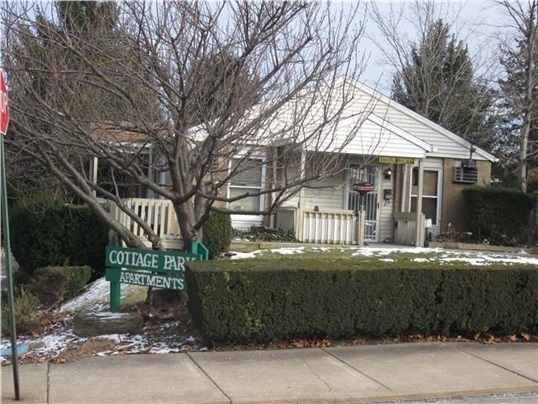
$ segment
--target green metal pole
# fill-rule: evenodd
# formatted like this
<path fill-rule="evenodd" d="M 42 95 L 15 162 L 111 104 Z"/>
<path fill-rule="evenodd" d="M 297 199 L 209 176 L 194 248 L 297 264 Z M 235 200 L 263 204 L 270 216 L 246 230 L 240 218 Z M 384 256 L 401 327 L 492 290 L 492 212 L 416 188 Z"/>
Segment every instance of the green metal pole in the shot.
<path fill-rule="evenodd" d="M 4 236 L 4 247 L 6 268 L 8 288 L 9 319 L 11 338 L 11 348 L 14 386 L 15 400 L 20 400 L 19 387 L 18 357 L 17 346 L 17 339 L 14 306 L 13 279 L 12 274 L 10 241 L 8 208 L 7 187 L 5 167 L 4 144 L 4 136 L 0 135 L 0 157 L 1 161 L 0 168 L 1 173 L 0 178 L 0 191 L 2 195 L 1 202 L 1 208 Z"/>
<path fill-rule="evenodd" d="M 120 282 L 117 282 L 114 281 L 110 282 L 110 311 L 113 312 L 118 312 L 120 311 L 121 299 L 121 286 Z"/>

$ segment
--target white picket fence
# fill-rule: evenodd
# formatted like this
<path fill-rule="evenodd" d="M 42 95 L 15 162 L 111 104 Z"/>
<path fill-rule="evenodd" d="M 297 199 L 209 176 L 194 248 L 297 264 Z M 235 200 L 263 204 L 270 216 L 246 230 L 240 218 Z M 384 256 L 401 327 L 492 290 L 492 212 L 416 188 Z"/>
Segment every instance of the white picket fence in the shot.
<path fill-rule="evenodd" d="M 364 239 L 365 211 L 356 212 L 347 210 L 322 211 L 282 208 L 276 214 L 276 226 L 285 230 L 293 229 L 297 238 L 306 243 L 354 245 L 363 245 Z M 122 200 L 134 213 L 150 226 L 154 233 L 162 239 L 165 248 L 174 249 L 181 248 L 180 232 L 175 213 L 171 201 L 167 200 L 131 198 Z M 146 245 L 151 246 L 142 227 L 116 206 L 112 205 L 111 214 L 114 218 L 133 232 L 137 236 L 143 240 Z"/>
<path fill-rule="evenodd" d="M 170 200 L 147 199 L 137 198 L 131 198 L 122 200 L 134 213 L 150 226 L 153 232 L 163 240 L 163 246 L 168 249 L 181 249 L 181 244 L 180 233 L 176 215 Z M 149 248 L 151 245 L 147 238 L 143 228 L 115 205 L 112 205 L 111 211 L 111 215 L 122 224 L 132 231 L 135 235 L 142 239 Z"/>
<path fill-rule="evenodd" d="M 282 208 L 277 212 L 276 219 L 276 227 L 286 230 L 294 230 L 296 238 L 305 243 L 333 244 L 352 245 L 363 245 L 364 241 L 364 233 L 365 211 L 356 212 L 347 210 L 327 210 L 321 211 L 301 209 L 286 208 Z"/>

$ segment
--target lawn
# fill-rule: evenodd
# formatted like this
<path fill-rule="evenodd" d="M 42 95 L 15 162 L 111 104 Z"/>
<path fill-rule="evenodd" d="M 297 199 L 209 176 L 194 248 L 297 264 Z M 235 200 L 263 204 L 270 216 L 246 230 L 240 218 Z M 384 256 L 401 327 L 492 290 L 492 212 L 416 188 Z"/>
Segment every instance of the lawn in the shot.
<path fill-rule="evenodd" d="M 358 247 L 350 246 L 312 246 L 308 245 L 287 247 L 252 250 L 251 245 L 230 251 L 231 260 L 237 259 L 272 258 L 278 259 L 284 256 L 302 259 L 314 259 L 318 258 L 329 259 L 366 259 L 390 262 L 403 261 L 426 262 L 438 262 L 448 264 L 456 262 L 479 266 L 493 264 L 521 264 L 538 265 L 538 257 L 523 252 L 515 254 L 472 251 L 448 250 L 437 248 L 397 247 L 389 245 Z"/>

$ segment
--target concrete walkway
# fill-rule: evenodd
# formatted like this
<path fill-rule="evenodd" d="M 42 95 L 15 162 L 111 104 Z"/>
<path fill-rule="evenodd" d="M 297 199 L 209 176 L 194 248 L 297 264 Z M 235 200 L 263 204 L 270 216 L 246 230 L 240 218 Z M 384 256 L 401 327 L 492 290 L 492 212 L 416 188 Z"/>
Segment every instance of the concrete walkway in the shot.
<path fill-rule="evenodd" d="M 538 343 L 506 343 L 493 345 L 465 342 L 455 343 L 431 343 L 395 344 L 334 348 L 261 351 L 206 352 L 158 355 L 133 355 L 85 358 L 67 364 L 40 364 L 19 366 L 21 385 L 21 399 L 25 402 L 56 403 L 334 403 L 369 403 L 511 393 L 538 392 Z M 2 403 L 13 401 L 12 367 L 2 367 Z"/>

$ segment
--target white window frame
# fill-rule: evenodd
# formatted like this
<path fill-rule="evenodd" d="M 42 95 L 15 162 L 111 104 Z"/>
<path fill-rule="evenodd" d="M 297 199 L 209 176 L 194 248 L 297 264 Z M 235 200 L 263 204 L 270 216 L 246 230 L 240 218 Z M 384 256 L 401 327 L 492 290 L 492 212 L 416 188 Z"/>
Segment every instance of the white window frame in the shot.
<path fill-rule="evenodd" d="M 440 232 L 441 218 L 442 187 L 443 177 L 443 172 L 442 168 L 436 167 L 425 166 L 423 171 L 428 171 L 437 172 L 437 196 L 427 195 L 423 194 L 423 199 L 437 199 L 436 212 L 437 210 L 437 216 L 435 219 L 436 223 L 431 226 L 431 229 L 435 232 Z M 409 206 L 412 207 L 412 198 L 417 198 L 417 194 L 413 194 L 411 190 L 409 200 Z M 413 181 L 414 170 L 415 166 L 411 171 L 411 181 Z"/>
<path fill-rule="evenodd" d="M 262 191 L 265 189 L 266 183 L 266 158 L 265 154 L 258 153 L 260 154 L 252 154 L 247 157 L 246 154 L 238 154 L 233 156 L 230 160 L 227 168 L 231 171 L 234 158 L 243 160 L 246 159 L 260 160 L 262 164 L 261 169 L 261 177 L 260 186 L 244 185 L 233 185 L 234 178 L 231 178 L 228 183 L 227 190 L 227 198 L 230 198 L 231 189 L 256 189 Z M 260 211 L 264 210 L 265 204 L 265 194 L 260 194 L 260 204 L 258 208 Z M 228 202 L 228 208 L 230 208 L 230 202 Z M 253 216 L 259 216 L 257 215 L 250 215 Z"/>

